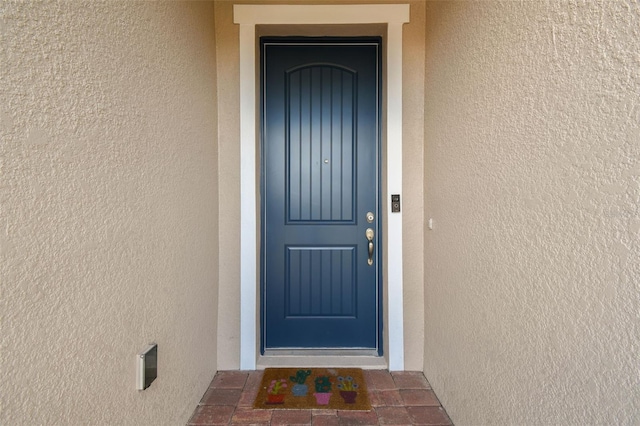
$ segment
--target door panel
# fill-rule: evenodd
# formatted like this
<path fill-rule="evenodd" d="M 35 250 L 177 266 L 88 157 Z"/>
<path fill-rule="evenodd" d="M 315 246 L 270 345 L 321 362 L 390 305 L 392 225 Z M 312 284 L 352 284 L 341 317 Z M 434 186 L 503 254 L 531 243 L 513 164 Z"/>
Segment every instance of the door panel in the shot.
<path fill-rule="evenodd" d="M 356 291 L 355 282 L 355 247 L 287 247 L 286 268 L 285 318 L 308 318 L 320 316 L 347 317 L 354 318 L 356 313 L 355 296 Z"/>
<path fill-rule="evenodd" d="M 288 96 L 286 101 L 288 126 L 287 140 L 288 144 L 287 169 L 288 173 L 288 221 L 339 222 L 352 222 L 354 218 L 354 169 L 353 164 L 354 108 L 355 88 L 354 84 L 355 76 L 352 72 L 335 67 L 313 65 L 302 68 L 298 68 L 285 74 L 285 90 Z"/>
<path fill-rule="evenodd" d="M 379 162 L 379 40 L 302 40 L 262 39 L 263 90 L 262 199 L 262 349 L 289 348 L 380 348 L 380 290 L 379 279 L 380 239 L 378 223 Z M 368 264 L 368 242 L 364 234 L 367 228 L 375 230 L 373 264 Z M 371 224 L 366 221 L 366 212 L 374 212 L 375 219 Z"/>

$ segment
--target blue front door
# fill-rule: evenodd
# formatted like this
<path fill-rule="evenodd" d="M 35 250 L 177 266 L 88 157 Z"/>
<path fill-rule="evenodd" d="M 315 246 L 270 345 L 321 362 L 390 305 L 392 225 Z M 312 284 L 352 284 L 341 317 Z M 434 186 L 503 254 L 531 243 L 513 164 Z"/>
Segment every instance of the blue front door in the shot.
<path fill-rule="evenodd" d="M 380 254 L 381 240 L 379 222 L 380 68 L 380 39 L 306 39 L 262 38 L 261 43 L 262 75 L 262 204 L 261 289 L 262 349 L 350 348 L 376 350 L 381 353 Z"/>

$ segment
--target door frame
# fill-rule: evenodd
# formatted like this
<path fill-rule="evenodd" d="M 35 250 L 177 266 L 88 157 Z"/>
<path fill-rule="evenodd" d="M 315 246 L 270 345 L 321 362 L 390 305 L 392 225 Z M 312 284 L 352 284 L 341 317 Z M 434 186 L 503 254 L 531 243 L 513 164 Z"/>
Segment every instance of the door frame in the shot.
<path fill-rule="evenodd" d="M 385 68 L 386 96 L 383 105 L 386 115 L 383 137 L 386 141 L 385 163 L 382 179 L 386 184 L 386 195 L 402 193 L 402 26 L 409 21 L 409 4 L 339 5 L 236 5 L 234 7 L 234 23 L 240 24 L 240 132 L 241 216 L 240 252 L 241 257 L 240 296 L 241 309 L 240 330 L 240 370 L 255 370 L 259 353 L 259 252 L 260 244 L 258 166 L 257 154 L 260 144 L 258 134 L 259 123 L 257 81 L 260 65 L 257 48 L 256 25 L 279 25 L 386 24 L 387 32 L 383 38 L 386 43 Z M 383 224 L 386 244 L 383 268 L 387 286 L 386 297 L 383 296 L 386 331 L 388 365 L 390 370 L 404 370 L 403 304 L 402 231 L 402 213 L 391 213 L 391 203 L 382 201 L 386 218 Z"/>

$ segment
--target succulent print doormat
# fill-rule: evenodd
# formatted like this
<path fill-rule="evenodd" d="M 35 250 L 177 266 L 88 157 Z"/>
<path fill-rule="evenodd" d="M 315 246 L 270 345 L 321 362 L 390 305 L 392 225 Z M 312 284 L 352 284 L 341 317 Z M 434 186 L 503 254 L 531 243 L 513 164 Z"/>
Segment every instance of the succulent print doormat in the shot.
<path fill-rule="evenodd" d="M 319 409 L 352 410 L 371 410 L 364 376 L 361 369 L 353 368 L 312 368 L 308 369 L 292 368 L 267 368 L 264 372 L 258 394 L 254 403 L 254 408 L 261 409 Z"/>

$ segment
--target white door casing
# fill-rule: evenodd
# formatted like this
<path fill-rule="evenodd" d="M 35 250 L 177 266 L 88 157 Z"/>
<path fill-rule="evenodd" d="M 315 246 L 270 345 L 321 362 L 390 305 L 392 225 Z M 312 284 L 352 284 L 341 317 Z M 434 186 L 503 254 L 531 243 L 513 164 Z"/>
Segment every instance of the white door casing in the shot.
<path fill-rule="evenodd" d="M 258 255 L 258 225 L 256 159 L 256 146 L 258 142 L 256 131 L 256 105 L 257 100 L 256 79 L 259 63 L 256 59 L 256 25 L 387 24 L 386 45 L 386 133 L 386 176 L 387 194 L 402 194 L 402 26 L 409 21 L 409 4 L 341 5 L 263 5 L 234 5 L 234 23 L 240 24 L 240 81 L 241 221 L 241 273 L 240 370 L 255 370 L 258 351 Z M 404 370 L 402 235 L 402 213 L 392 213 L 387 201 L 387 222 L 385 247 L 387 255 L 384 271 L 388 285 L 388 296 L 386 302 L 389 370 Z"/>

